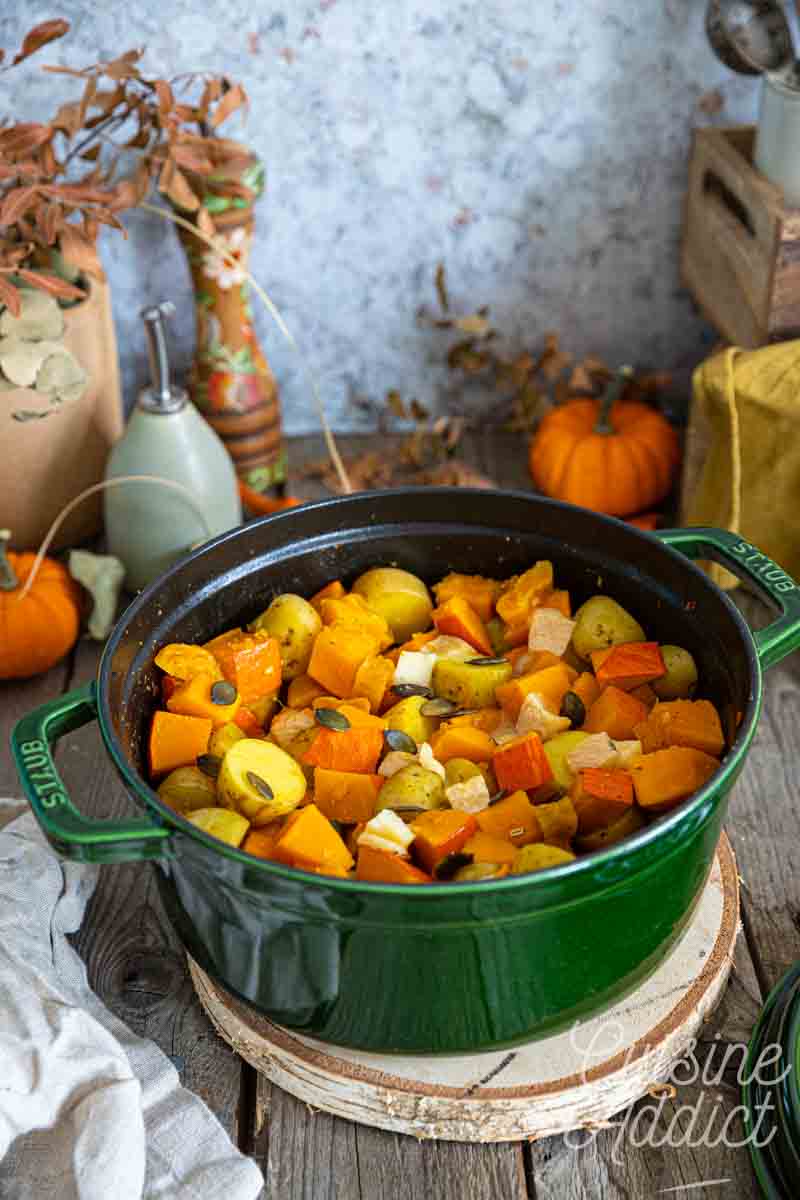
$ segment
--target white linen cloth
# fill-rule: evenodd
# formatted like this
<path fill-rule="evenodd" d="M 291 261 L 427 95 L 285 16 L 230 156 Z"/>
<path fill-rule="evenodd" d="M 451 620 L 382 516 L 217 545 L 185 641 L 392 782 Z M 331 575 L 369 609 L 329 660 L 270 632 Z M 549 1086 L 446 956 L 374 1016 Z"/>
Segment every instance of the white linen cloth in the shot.
<path fill-rule="evenodd" d="M 174 1066 L 155 1044 L 135 1035 L 103 1005 L 89 987 L 84 964 L 66 938 L 79 927 L 96 882 L 98 867 L 60 860 L 49 847 L 30 812 L 17 802 L 0 799 L 0 1197 L 4 1200 L 218 1200 L 257 1200 L 264 1182 L 256 1165 L 236 1149 L 216 1118 L 199 1098 L 181 1086 Z"/>

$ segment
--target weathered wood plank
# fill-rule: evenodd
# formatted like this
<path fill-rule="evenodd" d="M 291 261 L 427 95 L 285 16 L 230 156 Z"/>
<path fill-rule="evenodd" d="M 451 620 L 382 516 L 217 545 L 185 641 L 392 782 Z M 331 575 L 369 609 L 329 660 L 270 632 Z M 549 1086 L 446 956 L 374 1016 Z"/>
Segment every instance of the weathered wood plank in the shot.
<path fill-rule="evenodd" d="M 152 864 L 122 864 L 102 867 L 96 889 L 75 945 L 87 964 L 90 984 L 107 1006 L 139 1034 L 153 1039 L 175 1064 L 184 1084 L 201 1096 L 236 1141 L 242 1064 L 216 1036 L 197 999 L 188 976 L 183 950 L 164 913 L 156 887 Z M 122 788 L 101 745 L 96 725 L 73 733 L 63 745 L 60 768 L 70 794 L 84 813 L 96 817 L 134 815 L 134 806 Z M 99 654 L 89 642 L 80 645 L 70 686 L 77 686 L 95 675 Z"/>

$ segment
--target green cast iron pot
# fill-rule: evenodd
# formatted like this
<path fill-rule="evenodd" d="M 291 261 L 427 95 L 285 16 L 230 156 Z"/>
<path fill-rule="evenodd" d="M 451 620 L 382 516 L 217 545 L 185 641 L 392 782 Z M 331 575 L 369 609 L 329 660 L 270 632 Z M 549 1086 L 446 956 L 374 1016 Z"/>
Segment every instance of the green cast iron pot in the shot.
<path fill-rule="evenodd" d="M 728 798 L 755 731 L 762 700 L 762 671 L 800 644 L 800 597 L 797 586 L 781 569 L 739 537 L 718 530 L 679 530 L 650 535 L 612 519 L 526 493 L 420 488 L 350 496 L 293 509 L 227 533 L 180 562 L 134 601 L 107 642 L 96 683 L 53 701 L 23 719 L 13 733 L 13 746 L 22 784 L 45 833 L 61 854 L 97 863 L 153 859 L 165 905 L 188 951 L 213 978 L 282 1025 L 331 1042 L 377 1051 L 468 1052 L 538 1038 L 602 1009 L 629 991 L 663 959 L 686 925 L 709 873 Z M 719 771 L 690 801 L 621 844 L 559 868 L 498 881 L 418 887 L 325 878 L 252 857 L 201 832 L 163 804 L 146 781 L 146 731 L 161 694 L 154 655 L 166 642 L 200 642 L 256 616 L 279 591 L 310 595 L 332 579 L 350 580 L 371 565 L 395 563 L 433 582 L 451 570 L 505 577 L 543 557 L 553 560 L 560 587 L 569 588 L 575 605 L 601 590 L 629 608 L 654 640 L 686 646 L 698 659 L 703 691 L 721 711 L 730 748 Z M 128 821 L 88 821 L 67 796 L 52 759 L 56 739 L 97 718 L 104 745 L 142 816 Z M 746 580 L 783 611 L 773 626 L 753 635 L 729 599 L 690 561 L 713 558 Z"/>

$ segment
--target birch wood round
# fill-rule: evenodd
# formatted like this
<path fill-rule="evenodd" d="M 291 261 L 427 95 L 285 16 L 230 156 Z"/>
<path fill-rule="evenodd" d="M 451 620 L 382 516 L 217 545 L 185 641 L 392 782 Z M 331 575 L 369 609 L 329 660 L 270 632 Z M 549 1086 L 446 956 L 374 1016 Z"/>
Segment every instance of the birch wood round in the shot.
<path fill-rule="evenodd" d="M 739 924 L 739 890 L 735 859 L 727 837 L 723 834 L 709 879 L 687 931 L 666 960 L 639 989 L 599 1016 L 578 1024 L 570 1031 L 506 1050 L 460 1056 L 379 1055 L 326 1044 L 275 1025 L 217 985 L 190 958 L 189 967 L 198 997 L 220 1035 L 245 1059 L 277 1085 L 312 1106 L 361 1123 L 422 1138 L 477 1142 L 535 1139 L 575 1129 L 597 1127 L 660 1084 L 689 1047 L 692 1039 L 720 1000 L 730 972 Z"/>

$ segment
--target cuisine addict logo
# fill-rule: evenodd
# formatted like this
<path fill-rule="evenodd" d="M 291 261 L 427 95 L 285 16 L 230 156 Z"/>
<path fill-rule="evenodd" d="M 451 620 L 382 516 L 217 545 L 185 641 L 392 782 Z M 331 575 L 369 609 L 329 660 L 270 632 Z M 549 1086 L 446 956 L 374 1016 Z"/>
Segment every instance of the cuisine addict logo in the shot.
<path fill-rule="evenodd" d="M 770 1091 L 789 1076 L 793 1065 L 785 1063 L 780 1044 L 762 1046 L 756 1061 L 749 1061 L 747 1044 L 721 1042 L 717 1034 L 712 1044 L 702 1046 L 694 1037 L 686 1051 L 673 1065 L 666 1079 L 650 1087 L 647 1099 L 636 1101 L 612 1120 L 572 1130 L 564 1138 L 573 1150 L 588 1148 L 603 1131 L 614 1131 L 611 1158 L 618 1165 L 623 1164 L 626 1145 L 638 1148 L 725 1147 L 731 1149 L 769 1146 L 776 1134 L 776 1109 Z M 594 1064 L 620 1053 L 625 1066 L 635 1069 L 636 1047 L 628 1045 L 623 1024 L 612 1019 L 603 1023 L 591 1036 L 582 1042 L 580 1025 L 574 1026 L 570 1034 L 571 1045 L 582 1061 L 581 1080 L 587 1083 Z M 749 1115 L 743 1103 L 729 1104 L 732 1096 L 740 1097 L 742 1086 L 759 1086 L 761 1098 Z M 682 1102 L 680 1090 L 692 1088 L 691 1097 Z"/>

